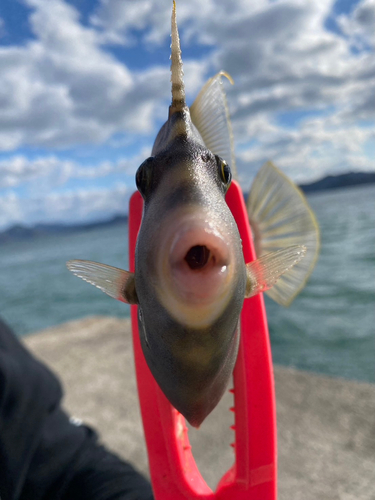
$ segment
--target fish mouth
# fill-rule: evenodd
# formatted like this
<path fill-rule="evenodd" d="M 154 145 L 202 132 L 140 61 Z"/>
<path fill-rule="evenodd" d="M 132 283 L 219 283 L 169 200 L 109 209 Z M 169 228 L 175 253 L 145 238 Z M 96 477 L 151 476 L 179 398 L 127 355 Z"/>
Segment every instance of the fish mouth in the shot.
<path fill-rule="evenodd" d="M 213 323 L 221 314 L 233 295 L 236 267 L 235 263 L 232 236 L 230 232 L 215 217 L 199 208 L 177 213 L 170 217 L 161 230 L 163 241 L 158 253 L 158 270 L 159 278 L 156 288 L 157 294 L 162 304 L 174 319 L 187 326 L 194 328 L 203 328 Z"/>
<path fill-rule="evenodd" d="M 215 299 L 219 291 L 227 280 L 231 261 L 230 256 L 230 250 L 222 234 L 206 222 L 196 221 L 192 224 L 188 224 L 176 233 L 169 252 L 169 264 L 171 276 L 174 287 L 183 300 L 195 305 L 209 302 Z"/>

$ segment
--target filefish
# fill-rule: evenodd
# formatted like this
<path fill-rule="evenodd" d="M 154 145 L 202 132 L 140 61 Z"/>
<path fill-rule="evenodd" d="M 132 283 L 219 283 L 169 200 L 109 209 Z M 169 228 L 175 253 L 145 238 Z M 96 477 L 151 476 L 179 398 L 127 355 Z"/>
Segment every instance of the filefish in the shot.
<path fill-rule="evenodd" d="M 301 193 L 271 163 L 265 166 L 256 179 L 248 203 L 249 216 L 256 240 L 259 259 L 245 264 L 238 227 L 224 199 L 235 170 L 234 149 L 227 105 L 222 83 L 223 71 L 208 81 L 190 108 L 186 104 L 180 44 L 174 3 L 172 15 L 171 46 L 171 69 L 172 99 L 167 120 L 158 133 L 150 156 L 139 167 L 136 173 L 136 185 L 144 200 L 143 216 L 136 246 L 134 273 L 94 262 L 79 260 L 68 261 L 67 266 L 74 274 L 97 287 L 115 299 L 138 306 L 138 319 L 141 344 L 146 361 L 156 381 L 169 401 L 193 426 L 198 427 L 219 402 L 229 382 L 236 360 L 239 343 L 239 319 L 244 300 L 260 292 L 272 289 L 279 279 L 307 254 L 308 265 L 296 271 L 292 278 L 280 284 L 273 297 L 281 303 L 289 303 L 310 273 L 316 250 L 317 227 Z"/>

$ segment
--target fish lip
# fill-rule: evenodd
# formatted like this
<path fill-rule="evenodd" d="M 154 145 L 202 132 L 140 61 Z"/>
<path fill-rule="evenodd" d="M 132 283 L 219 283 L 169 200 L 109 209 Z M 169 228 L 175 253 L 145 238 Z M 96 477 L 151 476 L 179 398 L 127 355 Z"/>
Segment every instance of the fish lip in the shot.
<path fill-rule="evenodd" d="M 199 305 L 203 306 L 209 304 L 217 299 L 218 291 L 222 288 L 228 274 L 230 265 L 230 254 L 228 246 L 221 234 L 209 224 L 194 223 L 189 223 L 176 233 L 171 245 L 169 255 L 168 264 L 171 283 L 175 294 L 180 296 L 180 299 L 191 305 Z M 206 248 L 210 254 L 207 263 L 200 268 L 193 269 L 189 266 L 186 260 L 186 256 L 190 249 L 197 246 L 201 246 Z"/>
<path fill-rule="evenodd" d="M 175 235 L 172 242 L 169 254 L 169 262 L 172 269 L 174 269 L 187 266 L 185 258 L 189 250 L 196 246 L 203 246 L 207 248 L 214 259 L 210 259 L 211 266 L 206 265 L 192 272 L 197 274 L 203 274 L 208 273 L 213 266 L 219 269 L 226 267 L 230 264 L 230 253 L 228 245 L 223 236 L 210 222 L 204 222 L 188 221 Z"/>
<path fill-rule="evenodd" d="M 170 245 L 168 259 L 168 264 L 170 280 L 175 292 L 183 300 L 192 305 L 204 305 L 213 302 L 223 291 L 231 266 L 231 253 L 229 243 L 215 225 L 206 217 L 195 217 L 187 217 L 174 233 Z M 202 267 L 194 270 L 190 268 L 186 260 L 186 256 L 190 249 L 196 246 L 205 246 L 209 252 L 209 261 Z"/>
<path fill-rule="evenodd" d="M 227 230 L 214 216 L 200 207 L 195 207 L 173 214 L 160 229 L 163 236 L 163 244 L 159 247 L 157 258 L 158 284 L 155 288 L 160 301 L 173 317 L 187 326 L 200 328 L 208 325 L 218 318 L 228 303 L 233 293 L 236 268 L 231 233 L 226 234 Z M 189 249 L 193 246 L 202 244 L 215 253 L 215 262 L 198 270 L 191 270 L 184 259 Z"/>

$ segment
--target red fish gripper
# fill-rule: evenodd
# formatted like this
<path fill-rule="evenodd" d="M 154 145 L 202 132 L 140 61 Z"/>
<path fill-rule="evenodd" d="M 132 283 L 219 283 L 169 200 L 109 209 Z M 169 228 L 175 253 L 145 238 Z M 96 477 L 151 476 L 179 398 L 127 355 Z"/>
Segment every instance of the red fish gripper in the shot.
<path fill-rule="evenodd" d="M 151 479 L 155 500 L 277 500 L 277 458 L 276 413 L 274 382 L 269 336 L 263 295 L 259 294 L 244 301 L 241 317 L 241 335 L 239 351 L 233 375 L 235 419 L 235 463 L 221 479 L 215 492 L 210 489 L 200 474 L 191 451 L 184 417 L 169 403 L 154 379 L 146 363 L 140 343 L 138 327 L 137 306 L 131 306 L 133 341 L 138 392 L 148 454 Z M 226 201 L 236 221 L 242 241 L 244 257 L 246 264 L 256 259 L 247 212 L 241 188 L 234 180 L 226 194 Z M 134 272 L 136 242 L 142 218 L 143 202 L 141 195 L 136 191 L 130 199 L 129 214 L 129 257 L 130 271 Z"/>

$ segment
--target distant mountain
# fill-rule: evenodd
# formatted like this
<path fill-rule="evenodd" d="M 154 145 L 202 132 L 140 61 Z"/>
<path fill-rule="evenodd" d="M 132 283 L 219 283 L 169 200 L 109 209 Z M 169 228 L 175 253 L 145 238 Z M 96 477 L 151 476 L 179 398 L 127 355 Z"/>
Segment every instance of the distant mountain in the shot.
<path fill-rule="evenodd" d="M 375 172 L 351 172 L 334 176 L 330 175 L 323 178 L 315 182 L 307 184 L 300 184 L 299 187 L 306 193 L 316 191 L 332 189 L 336 189 L 344 187 L 366 184 L 375 183 Z"/>
<path fill-rule="evenodd" d="M 128 219 L 128 215 L 118 215 L 109 220 L 99 221 L 89 223 L 73 225 L 63 224 L 37 224 L 31 227 L 20 225 L 15 225 L 0 233 L 0 244 L 10 241 L 14 241 L 31 239 L 37 237 L 49 235 L 69 234 L 71 233 L 94 230 L 101 227 L 108 227 L 117 225 L 127 223 Z"/>

